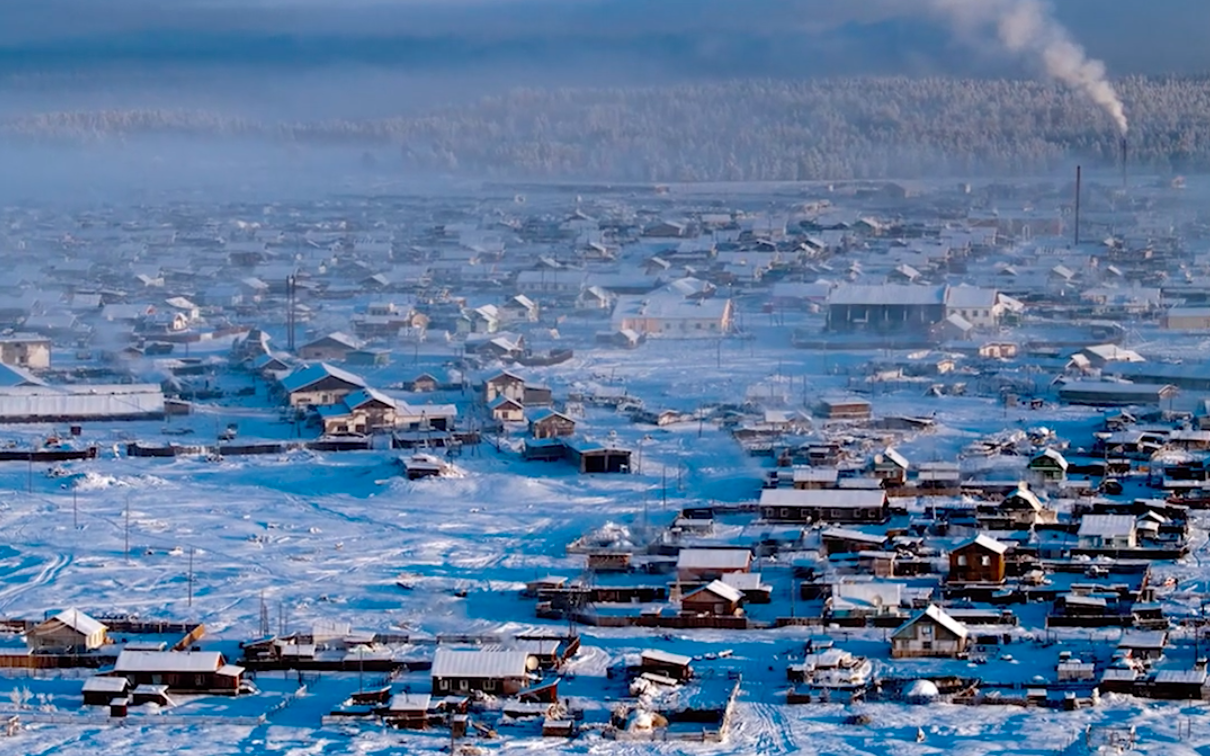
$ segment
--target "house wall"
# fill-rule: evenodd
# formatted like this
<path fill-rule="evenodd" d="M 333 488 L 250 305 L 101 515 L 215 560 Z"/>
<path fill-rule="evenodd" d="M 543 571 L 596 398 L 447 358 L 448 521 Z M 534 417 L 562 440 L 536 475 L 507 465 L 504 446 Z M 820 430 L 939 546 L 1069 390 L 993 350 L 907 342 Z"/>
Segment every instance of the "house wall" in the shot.
<path fill-rule="evenodd" d="M 886 518 L 886 508 L 835 508 L 796 506 L 771 506 L 760 506 L 762 519 L 776 522 L 828 522 L 837 524 L 883 522 Z"/>
<path fill-rule="evenodd" d="M 892 638 L 892 658 L 917 657 L 951 657 L 965 651 L 966 640 L 956 636 L 938 624 L 923 620 L 905 628 Z M 928 635 L 925 628 L 931 628 L 932 636 Z"/>
<path fill-rule="evenodd" d="M 496 382 L 488 381 L 485 385 L 485 395 L 486 401 L 490 403 L 500 396 L 505 396 L 511 399 L 522 402 L 524 401 L 525 390 L 523 381 L 518 381 Z"/>
<path fill-rule="evenodd" d="M 305 361 L 341 361 L 346 359 L 348 352 L 353 350 L 350 347 L 338 345 L 317 345 L 313 346 L 304 346 L 300 348 L 298 353 L 300 358 Z"/>
<path fill-rule="evenodd" d="M 92 636 L 86 636 L 65 625 L 60 625 L 52 629 L 35 633 L 31 631 L 27 636 L 27 645 L 34 650 L 53 649 L 64 649 L 76 647 L 95 648 L 103 644 L 105 632 L 103 631 Z"/>
<path fill-rule="evenodd" d="M 334 404 L 340 401 L 346 396 L 353 392 L 354 388 L 342 388 L 332 387 L 330 388 L 295 392 L 289 395 L 289 404 L 294 407 L 317 406 Z"/>
<path fill-rule="evenodd" d="M 997 583 L 1005 580 L 1006 566 L 1004 555 L 994 553 L 975 544 L 971 544 L 963 548 L 954 550 L 949 556 L 950 566 L 949 581 L 954 582 L 984 582 Z"/>
<path fill-rule="evenodd" d="M 549 417 L 531 424 L 531 435 L 535 438 L 540 439 L 571 436 L 575 434 L 575 422 L 556 417 Z"/>
<path fill-rule="evenodd" d="M 505 422 L 520 422 L 524 421 L 524 413 L 523 409 L 517 408 L 498 408 L 493 411 L 493 418 Z"/>
<path fill-rule="evenodd" d="M 170 692 L 211 691 L 238 691 L 241 681 L 239 677 L 227 676 L 219 676 L 216 672 L 194 673 L 168 672 L 129 672 L 124 674 L 131 682 L 132 688 L 141 685 L 166 685 Z"/>
<path fill-rule="evenodd" d="M 734 604 L 711 594 L 707 594 L 703 596 L 688 597 L 682 600 L 682 610 L 696 614 L 708 614 L 720 616 L 732 614 L 736 608 Z"/>
<path fill-rule="evenodd" d="M 511 696 L 524 689 L 526 680 L 522 678 L 442 678 L 433 676 L 432 681 L 432 691 L 434 695 L 453 694 L 463 693 L 471 691 L 481 691 L 495 695 Z"/>
<path fill-rule="evenodd" d="M 828 306 L 828 329 L 835 332 L 847 332 L 867 330 L 876 332 L 925 331 L 931 326 L 944 320 L 946 316 L 946 307 L 942 304 L 917 305 L 879 304 L 837 304 Z"/>

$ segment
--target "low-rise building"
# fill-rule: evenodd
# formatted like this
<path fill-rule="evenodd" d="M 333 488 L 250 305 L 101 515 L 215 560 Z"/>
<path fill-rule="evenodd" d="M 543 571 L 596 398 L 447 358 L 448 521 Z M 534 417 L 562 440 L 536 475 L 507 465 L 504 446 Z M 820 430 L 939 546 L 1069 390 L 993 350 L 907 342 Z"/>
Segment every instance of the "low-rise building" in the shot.
<path fill-rule="evenodd" d="M 926 610 L 918 614 L 891 634 L 891 654 L 893 658 L 930 657 L 956 657 L 965 652 L 969 641 L 969 634 L 965 625 L 952 617 L 937 605 L 930 605 Z"/>

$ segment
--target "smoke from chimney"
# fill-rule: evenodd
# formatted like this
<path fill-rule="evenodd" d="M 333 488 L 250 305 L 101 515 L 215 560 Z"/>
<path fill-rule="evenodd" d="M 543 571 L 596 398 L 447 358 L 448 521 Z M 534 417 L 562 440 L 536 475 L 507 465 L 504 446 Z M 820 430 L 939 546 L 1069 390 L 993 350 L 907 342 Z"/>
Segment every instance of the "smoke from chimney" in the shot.
<path fill-rule="evenodd" d="M 1129 125 L 1124 106 L 1107 76 L 1105 65 L 1101 61 L 1088 58 L 1084 49 L 1073 40 L 1068 30 L 1053 17 L 1048 6 L 1040 0 L 932 0 L 933 7 L 945 16 L 961 33 L 975 33 L 993 29 L 1000 43 L 1011 53 L 1031 59 L 1043 69 L 1048 76 L 1087 96 L 1110 116 L 1122 137 L 1128 133 Z"/>

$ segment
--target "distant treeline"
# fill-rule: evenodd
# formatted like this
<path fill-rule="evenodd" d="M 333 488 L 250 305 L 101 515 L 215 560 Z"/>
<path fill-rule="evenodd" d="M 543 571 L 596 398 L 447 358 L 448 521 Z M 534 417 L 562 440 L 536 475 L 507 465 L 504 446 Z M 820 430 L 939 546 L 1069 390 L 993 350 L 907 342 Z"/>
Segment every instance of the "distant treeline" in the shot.
<path fill-rule="evenodd" d="M 651 88 L 519 90 L 419 116 L 372 120 L 325 120 L 308 123 L 274 123 L 193 111 L 110 111 L 29 115 L 0 121 L 3 133 L 37 138 L 89 140 L 150 133 L 268 137 L 296 144 L 327 143 L 365 146 L 385 168 L 400 160 L 403 168 L 493 177 L 643 181 L 836 180 L 897 176 L 907 178 L 1050 172 L 1077 157 L 1090 165 L 1111 166 L 1118 158 L 1118 138 L 1108 117 L 1091 103 L 1056 85 L 1031 81 L 936 78 L 845 78 L 792 81 L 750 80 Z M 1178 173 L 1210 170 L 1210 79 L 1188 78 L 1132 78 L 1116 82 L 1131 117 L 1130 151 L 1138 169 Z"/>

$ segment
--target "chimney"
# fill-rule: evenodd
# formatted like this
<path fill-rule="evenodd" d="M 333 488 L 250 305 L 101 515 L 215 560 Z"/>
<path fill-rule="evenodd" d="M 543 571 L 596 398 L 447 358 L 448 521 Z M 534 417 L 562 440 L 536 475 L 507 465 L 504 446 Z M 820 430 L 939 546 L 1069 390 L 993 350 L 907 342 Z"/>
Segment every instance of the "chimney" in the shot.
<path fill-rule="evenodd" d="M 1076 247 L 1080 242 L 1080 212 L 1082 177 L 1082 167 L 1077 164 L 1076 171 L 1075 196 L 1074 215 L 1074 241 Z"/>
<path fill-rule="evenodd" d="M 1121 157 L 1122 183 L 1122 189 L 1125 191 L 1128 185 L 1128 174 L 1127 170 L 1128 156 L 1128 144 L 1127 140 L 1124 136 L 1120 141 Z"/>

